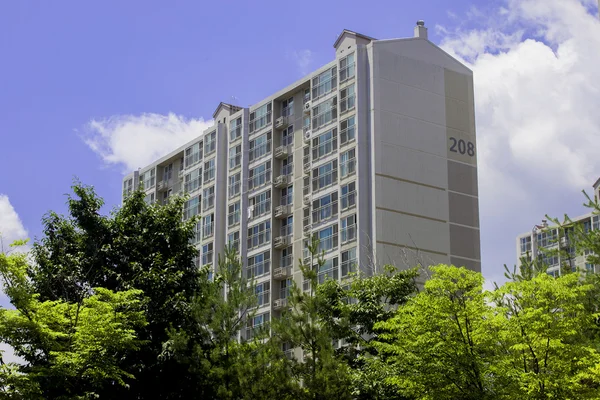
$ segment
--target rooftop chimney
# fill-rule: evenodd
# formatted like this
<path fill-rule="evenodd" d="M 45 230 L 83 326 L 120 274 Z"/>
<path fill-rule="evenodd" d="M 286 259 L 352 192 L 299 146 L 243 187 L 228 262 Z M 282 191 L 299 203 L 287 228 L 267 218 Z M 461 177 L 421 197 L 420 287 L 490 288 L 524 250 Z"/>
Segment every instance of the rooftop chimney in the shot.
<path fill-rule="evenodd" d="M 428 39 L 428 31 L 423 20 L 419 20 L 418 22 L 417 20 L 417 24 L 414 29 L 414 37 L 417 38 Z"/>

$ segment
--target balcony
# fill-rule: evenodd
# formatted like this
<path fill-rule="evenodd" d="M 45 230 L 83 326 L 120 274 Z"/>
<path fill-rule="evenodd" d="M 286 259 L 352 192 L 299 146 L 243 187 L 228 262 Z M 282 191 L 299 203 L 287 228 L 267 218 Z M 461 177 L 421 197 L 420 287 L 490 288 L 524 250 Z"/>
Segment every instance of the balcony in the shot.
<path fill-rule="evenodd" d="M 312 227 L 309 223 L 309 225 L 304 226 L 303 231 L 305 236 L 310 237 L 312 231 Z"/>
<path fill-rule="evenodd" d="M 168 187 L 168 181 L 167 181 L 161 180 L 163 181 L 159 181 L 157 185 L 157 190 L 159 191 L 163 191 L 167 189 Z"/>
<path fill-rule="evenodd" d="M 278 188 L 283 188 L 287 187 L 288 183 L 288 181 L 287 176 L 281 175 L 279 176 L 277 176 L 274 182 L 274 185 Z"/>
<path fill-rule="evenodd" d="M 308 194 L 303 197 L 303 204 L 306 206 L 310 206 L 312 198 L 310 194 Z"/>
<path fill-rule="evenodd" d="M 280 310 L 283 308 L 287 307 L 287 302 L 288 304 L 287 298 L 281 298 L 283 299 L 278 299 L 274 300 L 273 305 L 273 309 L 276 310 Z"/>
<path fill-rule="evenodd" d="M 293 272 L 291 266 L 287 266 L 289 267 L 283 267 L 277 268 L 273 270 L 273 278 L 277 280 L 284 280 L 291 277 Z"/>
<path fill-rule="evenodd" d="M 276 148 L 275 149 L 274 154 L 275 158 L 279 159 L 283 159 L 287 158 L 290 152 L 288 146 L 285 146 L 283 145 Z"/>
<path fill-rule="evenodd" d="M 178 173 L 178 178 L 179 180 L 183 180 L 185 171 L 184 170 L 180 170 Z"/>
<path fill-rule="evenodd" d="M 311 172 L 312 166 L 311 162 L 305 162 L 303 165 L 303 172 L 306 174 L 310 174 Z"/>
<path fill-rule="evenodd" d="M 288 119 L 286 116 L 282 116 L 282 117 L 277 118 L 275 122 L 275 128 L 278 129 L 282 129 L 286 128 L 289 124 Z"/>
<path fill-rule="evenodd" d="M 274 248 L 278 249 L 282 249 L 288 246 L 289 244 L 289 242 L 288 237 L 284 236 L 279 236 L 274 239 L 273 244 Z"/>
<path fill-rule="evenodd" d="M 285 218 L 290 215 L 292 211 L 290 205 L 280 205 L 275 208 L 275 212 L 274 214 L 275 218 L 279 218 L 280 219 Z"/>

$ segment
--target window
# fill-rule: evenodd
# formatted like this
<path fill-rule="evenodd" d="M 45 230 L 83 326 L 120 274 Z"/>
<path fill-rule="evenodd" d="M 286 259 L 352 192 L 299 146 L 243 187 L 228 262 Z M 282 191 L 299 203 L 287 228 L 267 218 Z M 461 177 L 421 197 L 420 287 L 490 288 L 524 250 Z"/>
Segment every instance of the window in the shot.
<path fill-rule="evenodd" d="M 264 156 L 271 152 L 271 132 L 267 133 L 259 136 L 249 142 L 249 161 L 251 162 Z"/>
<path fill-rule="evenodd" d="M 356 247 L 355 247 L 341 253 L 341 273 L 342 277 L 348 276 L 350 274 L 356 272 L 356 266 L 357 262 L 356 257 Z"/>
<path fill-rule="evenodd" d="M 203 211 L 205 211 L 214 207 L 214 198 L 215 188 L 216 187 L 212 186 L 203 190 Z"/>
<path fill-rule="evenodd" d="M 352 215 L 341 219 L 341 242 L 344 243 L 351 241 L 356 240 L 356 235 L 357 231 L 356 226 L 356 215 Z"/>
<path fill-rule="evenodd" d="M 313 191 L 316 191 L 332 185 L 337 182 L 337 161 L 335 160 L 313 169 Z"/>
<path fill-rule="evenodd" d="M 337 67 L 333 67 L 325 71 L 320 74 L 316 77 L 312 79 L 312 98 L 315 99 L 328 93 L 335 89 L 337 86 Z"/>
<path fill-rule="evenodd" d="M 342 179 L 355 173 L 356 165 L 355 153 L 355 149 L 351 149 L 341 154 L 340 159 L 340 176 Z"/>
<path fill-rule="evenodd" d="M 294 98 L 292 97 L 290 98 L 282 101 L 281 116 L 285 117 L 288 116 L 293 116 L 294 112 Z"/>
<path fill-rule="evenodd" d="M 319 231 L 316 234 L 319 241 L 318 251 L 319 253 L 324 251 L 327 252 L 332 250 L 337 247 L 338 243 L 338 225 L 336 224 L 331 226 L 330 226 Z"/>
<path fill-rule="evenodd" d="M 351 182 L 341 187 L 341 208 L 342 210 L 350 208 L 355 206 L 356 202 L 356 182 Z"/>
<path fill-rule="evenodd" d="M 308 114 L 304 116 L 303 121 L 303 131 L 305 132 L 311 128 L 311 119 L 309 114 Z"/>
<path fill-rule="evenodd" d="M 227 245 L 239 252 L 239 231 L 237 231 L 228 234 L 227 243 Z"/>
<path fill-rule="evenodd" d="M 583 222 L 583 229 L 584 233 L 588 233 L 591 229 L 591 221 L 589 220 Z"/>
<path fill-rule="evenodd" d="M 309 176 L 305 176 L 303 179 L 303 195 L 305 196 L 309 194 L 310 192 L 310 178 Z"/>
<path fill-rule="evenodd" d="M 265 312 L 267 313 L 257 315 L 249 319 L 247 323 L 246 336 L 246 340 L 251 340 L 256 336 L 260 334 L 261 330 L 267 329 L 270 318 L 270 312 Z"/>
<path fill-rule="evenodd" d="M 282 131 L 281 136 L 281 145 L 284 146 L 288 146 L 293 144 L 294 134 L 294 129 L 293 125 L 290 125 Z"/>
<path fill-rule="evenodd" d="M 280 267 L 285 268 L 294 266 L 293 265 L 293 250 L 292 246 L 291 246 L 282 250 L 281 252 Z"/>
<path fill-rule="evenodd" d="M 153 204 L 155 201 L 155 193 L 151 193 L 147 195 L 146 195 L 144 199 L 145 203 L 149 205 Z"/>
<path fill-rule="evenodd" d="M 170 181 L 172 177 L 173 171 L 173 164 L 171 163 L 164 167 L 163 168 L 163 181 L 166 182 Z"/>
<path fill-rule="evenodd" d="M 191 193 L 195 191 L 200 188 L 201 184 L 202 173 L 202 169 L 203 168 L 199 167 L 184 176 L 184 191 L 187 193 Z"/>
<path fill-rule="evenodd" d="M 249 132 L 250 134 L 270 124 L 271 122 L 271 116 L 272 106 L 270 102 L 261 106 L 254 111 L 250 113 Z"/>
<path fill-rule="evenodd" d="M 340 144 L 342 145 L 349 142 L 355 140 L 355 116 L 353 116 L 340 122 L 340 127 L 341 131 L 340 132 Z"/>
<path fill-rule="evenodd" d="M 253 219 L 266 214 L 271 211 L 271 190 L 267 190 L 249 199 L 249 213 Z"/>
<path fill-rule="evenodd" d="M 313 225 L 329 219 L 335 216 L 337 216 L 338 208 L 337 198 L 338 194 L 337 193 L 333 193 L 313 201 L 312 221 Z"/>
<path fill-rule="evenodd" d="M 529 237 L 520 238 L 520 249 L 521 253 L 526 253 L 531 251 L 532 247 L 531 240 L 531 236 L 527 236 Z"/>
<path fill-rule="evenodd" d="M 293 186 L 289 186 L 286 188 L 281 189 L 281 200 L 280 204 L 284 206 L 293 204 Z"/>
<path fill-rule="evenodd" d="M 241 137 L 242 129 L 242 119 L 243 118 L 239 117 L 238 118 L 231 121 L 230 124 L 229 137 L 230 141 L 234 141 L 239 138 Z"/>
<path fill-rule="evenodd" d="M 129 196 L 133 191 L 133 179 L 128 179 L 123 182 L 123 198 L 125 198 Z"/>
<path fill-rule="evenodd" d="M 322 266 L 315 266 L 318 271 L 317 278 L 318 284 L 323 284 L 327 280 L 337 280 L 339 276 L 339 265 L 338 267 L 339 259 L 336 257 L 332 259 L 326 260 Z"/>
<path fill-rule="evenodd" d="M 539 247 L 549 247 L 555 244 L 556 244 L 558 236 L 557 235 L 557 230 L 555 229 L 551 229 L 538 233 L 537 236 L 537 243 Z"/>
<path fill-rule="evenodd" d="M 213 243 L 209 243 L 202 246 L 202 266 L 208 265 L 213 263 Z"/>
<path fill-rule="evenodd" d="M 290 216 L 283 220 L 282 221 L 280 235 L 283 237 L 291 236 L 293 232 L 293 216 Z"/>
<path fill-rule="evenodd" d="M 204 155 L 208 155 L 214 152 L 216 148 L 216 131 L 214 131 L 208 134 L 207 134 L 204 140 Z"/>
<path fill-rule="evenodd" d="M 239 167 L 241 164 L 241 144 L 233 147 L 229 149 L 229 169 L 233 169 Z"/>
<path fill-rule="evenodd" d="M 589 263 L 586 263 L 585 266 L 586 272 L 589 273 L 594 273 L 595 269 L 593 264 Z"/>
<path fill-rule="evenodd" d="M 247 245 L 248 249 L 252 249 L 263 245 L 271 241 L 271 221 L 266 221 L 248 228 L 248 232 Z"/>
<path fill-rule="evenodd" d="M 259 187 L 271 182 L 271 161 L 268 161 L 254 168 L 249 170 L 249 189 L 251 190 Z"/>
<path fill-rule="evenodd" d="M 172 189 L 168 189 L 167 191 L 163 192 L 163 194 L 162 205 L 167 204 L 168 200 L 172 195 Z"/>
<path fill-rule="evenodd" d="M 199 221 L 195 224 L 193 232 L 193 236 L 190 240 L 190 243 L 193 244 L 200 242 L 202 234 L 202 221 Z"/>
<path fill-rule="evenodd" d="M 270 254 L 268 251 L 248 258 L 247 278 L 250 279 L 264 275 L 269 273 L 270 269 Z"/>
<path fill-rule="evenodd" d="M 338 129 L 334 128 L 312 139 L 312 159 L 315 160 L 330 154 L 337 149 L 337 130 Z"/>
<path fill-rule="evenodd" d="M 270 302 L 270 282 L 267 281 L 256 285 L 255 287 L 255 291 L 257 298 L 257 303 L 258 307 L 264 306 L 269 304 Z"/>
<path fill-rule="evenodd" d="M 348 86 L 350 87 L 345 88 L 340 91 L 340 113 L 343 113 L 354 108 L 355 106 L 355 85 Z"/>
<path fill-rule="evenodd" d="M 194 196 L 184 203 L 184 211 L 183 216 L 184 220 L 187 220 L 195 216 L 200 214 L 200 204 L 201 196 Z"/>
<path fill-rule="evenodd" d="M 554 254 L 544 253 L 543 252 L 538 254 L 538 259 L 542 264 L 550 267 L 555 266 L 559 264 L 559 259 L 558 255 Z"/>
<path fill-rule="evenodd" d="M 281 175 L 287 176 L 293 174 L 293 157 L 294 156 L 290 155 L 288 157 L 282 160 L 282 164 Z"/>
<path fill-rule="evenodd" d="M 215 160 L 214 158 L 210 160 L 209 160 L 204 163 L 204 180 L 203 178 L 204 183 L 210 182 L 210 181 L 214 180 L 215 176 Z"/>
<path fill-rule="evenodd" d="M 595 215 L 595 216 L 592 217 L 592 228 L 593 230 L 597 230 L 600 229 L 600 216 Z"/>
<path fill-rule="evenodd" d="M 184 160 L 185 168 L 188 168 L 196 164 L 201 161 L 203 156 L 202 151 L 203 147 L 202 142 L 198 142 L 189 147 L 185 151 L 185 156 Z"/>
<path fill-rule="evenodd" d="M 237 202 L 229 205 L 228 210 L 228 227 L 230 227 L 239 223 L 240 221 L 240 203 L 239 201 Z"/>
<path fill-rule="evenodd" d="M 279 297 L 280 299 L 284 299 L 289 298 L 290 294 L 290 289 L 293 285 L 292 281 L 292 277 L 282 281 L 280 281 L 280 293 Z"/>
<path fill-rule="evenodd" d="M 313 108 L 312 113 L 312 128 L 315 130 L 319 128 L 328 124 L 337 118 L 337 96 L 332 99 L 324 102 L 320 104 Z"/>
<path fill-rule="evenodd" d="M 213 236 L 214 232 L 214 214 L 211 214 L 204 216 L 202 220 L 203 226 L 203 239 Z"/>
<path fill-rule="evenodd" d="M 345 57 L 340 60 L 340 82 L 341 82 L 354 76 L 355 74 L 355 54 L 353 53 Z"/>
<path fill-rule="evenodd" d="M 235 174 L 230 176 L 229 175 L 228 181 L 229 179 L 229 186 L 228 188 L 229 198 L 233 197 L 239 194 L 240 193 L 241 183 L 241 175 L 239 172 Z"/>
<path fill-rule="evenodd" d="M 144 191 L 145 190 L 149 189 L 155 186 L 155 170 L 153 167 L 152 169 L 147 171 L 142 174 L 142 179 Z"/>

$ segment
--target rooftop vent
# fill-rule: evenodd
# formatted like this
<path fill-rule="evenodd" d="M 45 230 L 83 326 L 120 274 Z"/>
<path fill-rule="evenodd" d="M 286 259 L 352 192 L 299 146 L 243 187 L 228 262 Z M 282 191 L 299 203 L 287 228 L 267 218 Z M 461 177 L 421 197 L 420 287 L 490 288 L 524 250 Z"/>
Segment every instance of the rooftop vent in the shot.
<path fill-rule="evenodd" d="M 419 20 L 416 25 L 414 29 L 414 36 L 415 38 L 428 39 L 428 34 L 426 26 L 425 28 L 425 23 L 423 20 Z"/>

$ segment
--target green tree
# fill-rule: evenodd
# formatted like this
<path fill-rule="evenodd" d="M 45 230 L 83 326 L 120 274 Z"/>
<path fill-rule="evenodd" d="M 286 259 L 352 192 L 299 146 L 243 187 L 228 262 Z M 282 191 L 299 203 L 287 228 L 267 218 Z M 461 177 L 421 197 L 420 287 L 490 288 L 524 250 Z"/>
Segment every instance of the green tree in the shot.
<path fill-rule="evenodd" d="M 299 265 L 308 290 L 303 291 L 294 283 L 291 288 L 288 300 L 288 309 L 282 312 L 281 318 L 273 322 L 274 342 L 281 346 L 285 344 L 302 352 L 300 359 L 293 356 L 290 360 L 290 370 L 296 384 L 297 399 L 351 399 L 351 387 L 349 369 L 346 363 L 336 357 L 331 328 L 320 312 L 323 307 L 324 298 L 317 294 L 318 280 L 318 272 L 325 265 L 325 261 L 319 251 L 319 241 L 314 237 L 312 241 L 308 246 L 311 261 L 307 264 L 300 260 Z"/>
<path fill-rule="evenodd" d="M 104 288 L 92 288 L 76 302 L 68 302 L 60 300 L 40 300 L 40 294 L 35 292 L 31 283 L 30 266 L 25 253 L 15 252 L 11 254 L 0 254 L 0 275 L 4 291 L 16 309 L 0 309 L 0 340 L 12 346 L 16 354 L 24 360 L 24 365 L 2 365 L 0 376 L 3 380 L 0 386 L 8 398 L 28 398 L 63 399 L 85 398 L 98 395 L 104 387 L 112 385 L 125 386 L 125 379 L 132 378 L 131 374 L 121 368 L 120 361 L 128 352 L 138 350 L 143 343 L 137 339 L 136 330 L 146 326 L 141 291 L 133 289 L 119 292 L 114 292 Z"/>
<path fill-rule="evenodd" d="M 495 389 L 496 384 L 489 368 L 494 361 L 494 351 L 496 343 L 488 325 L 492 315 L 491 309 L 486 303 L 482 289 L 483 279 L 481 274 L 462 268 L 441 266 L 431 267 L 433 275 L 425 284 L 424 289 L 399 309 L 393 318 L 378 323 L 374 326 L 380 333 L 375 345 L 379 352 L 379 359 L 371 364 L 372 368 L 390 369 L 393 373 L 387 376 L 388 382 L 397 386 L 399 392 L 409 398 L 428 399 L 485 399 L 498 398 Z"/>
<path fill-rule="evenodd" d="M 196 379 L 188 374 L 188 367 L 169 358 L 160 358 L 164 342 L 168 340 L 168 329 L 177 329 L 190 323 L 190 303 L 199 288 L 200 272 L 193 261 L 198 252 L 188 243 L 193 236 L 194 219 L 182 222 L 183 198 L 175 197 L 165 205 L 146 205 L 143 191 L 139 190 L 130 195 L 121 207 L 106 215 L 100 214 L 103 203 L 91 187 L 76 184 L 73 188 L 74 195 L 68 198 L 68 217 L 51 212 L 43 218 L 44 229 L 42 239 L 34 245 L 32 253 L 35 261 L 30 270 L 31 282 L 34 292 L 39 294 L 39 301 L 63 302 L 78 305 L 93 288 L 103 288 L 116 292 L 141 289 L 145 297 L 144 314 L 147 324 L 136 329 L 136 335 L 143 344 L 137 349 L 131 349 L 120 361 L 120 367 L 136 378 L 125 378 L 127 386 L 107 385 L 100 396 L 110 398 L 188 398 L 194 395 Z"/>
<path fill-rule="evenodd" d="M 591 289 L 590 285 L 581 284 L 578 274 L 568 274 L 554 279 L 546 274 L 540 274 L 532 279 L 508 283 L 489 295 L 496 305 L 496 325 L 500 328 L 493 332 L 504 351 L 495 364 L 495 372 L 506 376 L 516 394 L 534 399 L 577 398 L 577 399 L 596 398 L 600 396 L 598 366 L 600 355 L 585 333 L 593 322 L 592 315 L 585 311 L 584 302 L 587 292 Z"/>

